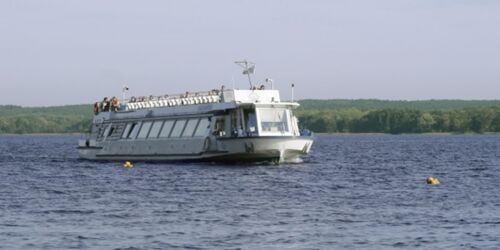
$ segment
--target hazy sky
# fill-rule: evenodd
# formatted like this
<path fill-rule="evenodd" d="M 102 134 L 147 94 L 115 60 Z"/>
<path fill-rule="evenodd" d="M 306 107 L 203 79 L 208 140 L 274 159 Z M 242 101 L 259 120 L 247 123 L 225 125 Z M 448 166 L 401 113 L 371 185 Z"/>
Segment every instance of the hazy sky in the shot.
<path fill-rule="evenodd" d="M 158 1 L 90 0 L 80 1 L 0 0 L 0 104 L 14 104 L 28 106 L 90 103 L 106 96 L 120 96 L 122 84 L 130 86 L 130 95 L 167 94 L 216 88 L 223 84 L 243 88 L 248 86 L 240 69 L 232 62 L 245 58 L 257 63 L 254 79 L 261 81 L 268 77 L 273 78 L 286 100 L 290 95 L 289 84 L 296 83 L 296 98 L 335 98 L 426 99 L 436 98 L 483 99 L 500 99 L 500 1 L 464 0 L 408 0 L 282 1 L 264 0 Z"/>

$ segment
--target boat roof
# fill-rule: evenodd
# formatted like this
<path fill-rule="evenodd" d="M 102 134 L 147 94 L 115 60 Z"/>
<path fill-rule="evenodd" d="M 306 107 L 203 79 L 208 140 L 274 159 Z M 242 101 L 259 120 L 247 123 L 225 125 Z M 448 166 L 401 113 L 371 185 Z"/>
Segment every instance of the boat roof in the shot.
<path fill-rule="evenodd" d="M 121 111 L 127 111 L 160 107 L 172 107 L 193 105 L 215 103 L 229 103 L 241 105 L 244 104 L 278 104 L 290 106 L 298 106 L 298 103 L 292 102 L 281 102 L 279 91 L 277 90 L 254 89 L 248 90 L 229 89 L 227 90 L 213 90 L 205 92 L 198 92 L 192 93 L 186 92 L 185 94 L 171 95 L 155 96 L 135 98 L 133 97 L 127 100 L 120 110 Z"/>
<path fill-rule="evenodd" d="M 285 107 L 294 108 L 300 105 L 295 102 L 281 102 L 278 90 L 253 89 L 249 90 L 227 89 L 229 90 L 213 90 L 205 92 L 188 93 L 176 95 L 170 95 L 143 97 L 136 98 L 132 97 L 121 104 L 117 111 L 109 112 L 101 112 L 94 118 L 98 120 L 119 119 L 132 119 L 144 117 L 191 115 L 199 115 L 236 108 L 241 106 L 264 107 Z"/>

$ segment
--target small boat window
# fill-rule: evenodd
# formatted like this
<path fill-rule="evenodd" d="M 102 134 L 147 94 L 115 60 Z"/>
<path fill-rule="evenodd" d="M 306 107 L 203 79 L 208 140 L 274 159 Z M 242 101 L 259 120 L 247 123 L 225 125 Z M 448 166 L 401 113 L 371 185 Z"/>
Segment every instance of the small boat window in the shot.
<path fill-rule="evenodd" d="M 136 123 L 133 123 L 129 133 L 127 137 L 129 139 L 134 139 L 136 137 L 140 127 L 140 124 Z"/>
<path fill-rule="evenodd" d="M 259 108 L 259 114 L 261 129 L 263 134 L 279 134 L 289 132 L 289 130 L 287 110 L 283 108 Z"/>
<path fill-rule="evenodd" d="M 166 138 L 169 137 L 171 130 L 174 124 L 174 120 L 169 120 L 165 121 L 162 129 L 159 136 L 162 138 Z"/>
<path fill-rule="evenodd" d="M 125 128 L 122 134 L 121 138 L 123 139 L 127 138 L 131 130 L 132 124 L 133 123 L 128 123 Z"/>
<path fill-rule="evenodd" d="M 189 119 L 183 132 L 182 137 L 192 137 L 197 124 L 199 119 Z"/>
<path fill-rule="evenodd" d="M 194 136 L 198 137 L 200 136 L 204 136 L 208 135 L 210 127 L 210 122 L 208 118 L 202 118 L 199 123 L 194 135 Z"/>
<path fill-rule="evenodd" d="M 157 138 L 161 129 L 163 122 L 164 121 L 155 121 L 152 126 L 151 129 L 150 134 L 149 132 L 148 138 Z"/>
<path fill-rule="evenodd" d="M 181 120 L 177 120 L 170 136 L 171 137 L 180 137 L 185 125 L 186 121 L 185 119 L 179 119 Z"/>
<path fill-rule="evenodd" d="M 107 137 L 111 136 L 113 133 L 115 129 L 114 127 L 111 127 L 107 135 Z"/>
<path fill-rule="evenodd" d="M 113 128 L 111 122 L 106 128 L 102 135 L 106 138 L 107 137 L 111 135 L 114 129 Z"/>
<path fill-rule="evenodd" d="M 225 122 L 224 117 L 217 117 L 216 120 L 215 125 L 213 129 L 213 134 L 217 136 L 224 136 L 226 135 L 225 128 Z"/>
<path fill-rule="evenodd" d="M 137 138 L 141 139 L 145 139 L 147 136 L 151 127 L 152 123 L 151 121 L 146 121 L 148 122 L 143 122 L 140 132 L 138 134 Z"/>
<path fill-rule="evenodd" d="M 255 111 L 254 109 L 245 109 L 244 112 L 244 120 L 242 121 L 246 122 L 246 131 L 248 135 L 252 135 L 256 133 L 257 131 L 257 121 Z"/>

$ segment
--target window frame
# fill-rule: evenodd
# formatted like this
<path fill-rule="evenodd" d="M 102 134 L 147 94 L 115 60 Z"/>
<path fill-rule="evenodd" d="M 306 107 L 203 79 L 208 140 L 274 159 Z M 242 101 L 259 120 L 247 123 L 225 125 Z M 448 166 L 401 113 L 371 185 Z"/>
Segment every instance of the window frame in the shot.
<path fill-rule="evenodd" d="M 150 131 L 151 129 L 152 124 L 153 126 L 153 121 L 149 120 L 150 121 L 143 121 L 141 124 L 139 131 L 137 133 L 136 138 L 139 139 L 147 139 Z M 144 131 L 145 125 L 147 126 L 148 123 L 149 125 L 149 126 L 145 132 L 145 134 L 143 133 Z M 143 136 L 145 137 L 142 137 Z"/>
<path fill-rule="evenodd" d="M 169 138 L 181 138 L 185 128 L 186 124 L 188 120 L 187 118 L 179 118 L 181 119 L 176 119 L 175 123 L 170 134 Z M 178 135 L 174 136 L 174 132 L 177 127 L 177 125 L 181 122 L 183 122 L 182 127 L 181 127 L 179 132 Z"/>
<path fill-rule="evenodd" d="M 186 138 L 193 137 L 196 130 L 198 126 L 200 119 L 200 118 L 196 117 L 198 118 L 189 118 L 185 124 L 184 128 L 180 137 L 182 138 Z M 195 121 L 195 123 L 191 132 L 190 135 L 187 135 L 185 134 L 191 121 Z"/>
<path fill-rule="evenodd" d="M 159 136 L 163 128 L 164 124 L 167 121 L 165 120 L 154 120 L 150 128 L 150 130 L 148 134 L 147 139 L 155 139 L 159 138 Z M 155 125 L 155 124 L 159 123 L 160 123 L 158 131 L 154 137 L 151 136 Z"/>
<path fill-rule="evenodd" d="M 141 127 L 142 127 L 142 121 L 137 121 L 139 122 L 135 122 L 131 123 L 134 124 L 131 130 L 127 136 L 127 138 L 125 139 L 131 140 L 136 139 Z M 137 132 L 134 135 L 135 128 L 138 128 Z"/>
<path fill-rule="evenodd" d="M 210 117 L 203 117 L 199 118 L 199 121 L 195 130 L 193 134 L 193 137 L 201 137 L 209 135 L 211 130 L 211 120 L 208 118 Z M 200 127 L 201 124 L 202 126 L 202 121 L 203 121 L 206 120 L 207 122 L 207 126 L 206 128 L 202 128 L 204 129 L 202 134 L 198 134 L 197 132 L 199 131 Z"/>
<path fill-rule="evenodd" d="M 128 122 L 130 123 L 126 123 L 125 127 L 120 137 L 120 139 L 127 139 L 127 137 L 129 133 L 132 126 L 133 122 Z"/>
<path fill-rule="evenodd" d="M 157 138 L 170 138 L 170 136 L 172 132 L 174 125 L 175 127 L 176 121 L 175 119 L 167 119 L 169 120 L 164 120 L 162 126 L 158 135 Z M 166 125 L 171 122 L 173 123 L 170 126 L 170 128 L 167 135 L 166 136 L 162 136 L 162 132 L 164 131 Z"/>
<path fill-rule="evenodd" d="M 276 107 L 259 107 L 255 109 L 257 125 L 258 132 L 259 136 L 288 136 L 293 135 L 292 129 L 291 128 L 290 113 L 288 108 L 284 107 L 274 108 Z M 267 109 L 271 109 L 269 110 L 277 109 L 281 109 L 283 110 L 286 117 L 285 117 L 286 122 L 287 130 L 281 131 L 264 131 L 262 127 L 262 111 Z"/>

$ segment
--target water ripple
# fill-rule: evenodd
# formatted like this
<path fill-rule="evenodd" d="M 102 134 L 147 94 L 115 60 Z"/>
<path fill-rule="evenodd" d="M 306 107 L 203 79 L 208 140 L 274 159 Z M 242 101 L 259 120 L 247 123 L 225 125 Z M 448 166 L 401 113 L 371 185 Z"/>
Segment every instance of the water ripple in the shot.
<path fill-rule="evenodd" d="M 215 163 L 136 163 L 133 169 L 124 169 L 120 163 L 83 161 L 78 159 L 75 145 L 79 136 L 0 136 L 0 249 L 285 249 L 323 249 L 458 248 L 499 249 L 500 245 L 498 234 L 500 222 L 500 135 L 437 136 L 431 135 L 322 135 L 317 138 L 311 154 L 301 161 L 279 165 L 267 164 L 244 164 L 237 166 Z M 429 175 L 436 175 L 441 181 L 441 186 L 427 186 L 424 179 Z"/>

